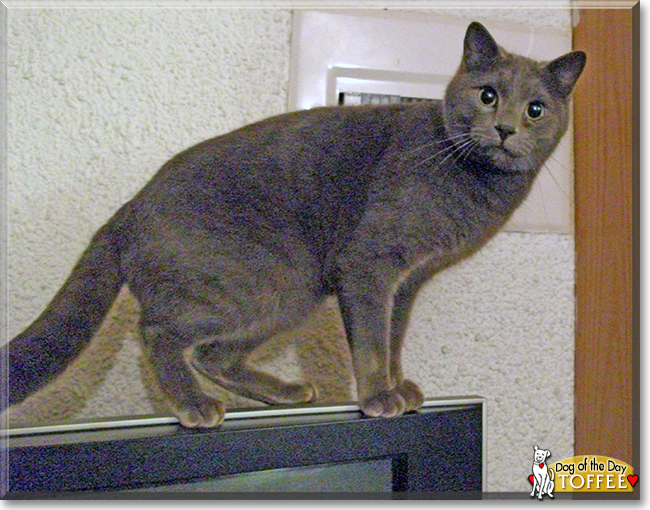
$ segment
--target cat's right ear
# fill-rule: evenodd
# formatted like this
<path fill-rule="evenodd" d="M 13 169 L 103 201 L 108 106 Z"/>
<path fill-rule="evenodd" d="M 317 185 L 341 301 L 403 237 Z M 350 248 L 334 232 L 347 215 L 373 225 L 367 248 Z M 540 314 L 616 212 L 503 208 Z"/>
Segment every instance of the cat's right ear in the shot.
<path fill-rule="evenodd" d="M 586 64 L 586 54 L 581 51 L 574 51 L 556 59 L 545 66 L 544 82 L 551 93 L 566 98 L 572 91 Z"/>
<path fill-rule="evenodd" d="M 494 39 L 485 27 L 481 24 L 477 22 L 473 22 L 469 26 L 465 35 L 462 65 L 466 71 L 479 70 L 484 70 L 493 64 L 499 57 L 499 49 Z"/>

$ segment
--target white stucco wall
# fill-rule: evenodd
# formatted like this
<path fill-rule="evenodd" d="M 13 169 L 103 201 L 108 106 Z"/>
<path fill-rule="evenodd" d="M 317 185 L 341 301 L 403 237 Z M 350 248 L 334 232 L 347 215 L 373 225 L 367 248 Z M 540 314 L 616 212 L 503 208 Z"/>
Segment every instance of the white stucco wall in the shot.
<path fill-rule="evenodd" d="M 289 69 L 291 10 L 108 9 L 32 10 L 10 9 L 8 19 L 8 230 L 7 267 L 8 339 L 17 334 L 39 314 L 62 283 L 94 231 L 125 201 L 132 197 L 168 158 L 194 143 L 286 109 Z M 422 384 L 428 397 L 477 394 L 488 398 L 488 482 L 490 491 L 527 491 L 533 444 L 552 449 L 555 460 L 573 455 L 573 399 L 574 265 L 572 236 L 548 234 L 500 234 L 478 255 L 436 277 L 421 293 L 414 312 L 405 355 L 405 373 Z M 559 11 L 510 11 L 481 12 L 481 16 L 571 29 L 568 13 Z M 104 392 L 118 395 L 124 390 L 112 388 L 109 376 Z M 472 13 L 455 11 L 454 15 L 466 17 Z M 135 378 L 126 387 L 139 388 Z M 134 355 L 121 356 L 126 364 Z"/>

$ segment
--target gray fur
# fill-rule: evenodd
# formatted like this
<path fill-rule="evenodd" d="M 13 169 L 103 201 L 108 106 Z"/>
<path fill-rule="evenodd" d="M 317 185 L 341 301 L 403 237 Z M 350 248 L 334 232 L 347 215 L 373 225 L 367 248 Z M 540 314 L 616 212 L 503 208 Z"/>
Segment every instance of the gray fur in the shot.
<path fill-rule="evenodd" d="M 579 51 L 546 64 L 504 52 L 481 25 L 473 22 L 466 33 L 462 65 L 448 87 L 444 102 L 348 108 L 322 108 L 277 116 L 196 145 L 170 160 L 136 197 L 126 204 L 96 235 L 70 277 L 42 315 L 1 353 L 10 360 L 10 404 L 18 403 L 61 372 L 90 340 L 122 284 L 127 283 L 142 307 L 141 328 L 145 350 L 171 408 L 185 426 L 213 426 L 222 422 L 224 405 L 207 397 L 200 389 L 182 353 L 193 348 L 192 366 L 221 386 L 246 396 L 270 403 L 304 403 L 317 398 L 317 390 L 309 384 L 288 384 L 246 366 L 247 355 L 271 336 L 299 324 L 327 295 L 337 295 L 352 354 L 361 408 L 367 415 L 391 417 L 419 407 L 424 399 L 416 384 L 403 378 L 400 355 L 411 304 L 420 285 L 432 275 L 480 248 L 506 221 L 528 194 L 536 174 L 567 129 L 569 94 L 584 67 L 585 56 Z M 491 106 L 481 102 L 494 92 L 498 98 Z M 525 114 L 544 112 L 534 121 Z"/>

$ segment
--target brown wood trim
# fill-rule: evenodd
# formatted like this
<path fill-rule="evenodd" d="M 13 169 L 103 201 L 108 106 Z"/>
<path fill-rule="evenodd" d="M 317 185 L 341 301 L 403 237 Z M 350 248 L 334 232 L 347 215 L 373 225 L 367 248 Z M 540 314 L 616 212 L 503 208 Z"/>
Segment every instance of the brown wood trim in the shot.
<path fill-rule="evenodd" d="M 633 53 L 639 54 L 638 41 L 633 38 L 633 9 L 590 9 L 580 11 L 580 21 L 574 32 L 574 47 L 588 53 L 587 66 L 576 88 L 574 100 L 575 126 L 576 273 L 576 293 L 577 309 L 575 365 L 575 455 L 609 455 L 629 463 L 638 470 L 638 453 L 633 452 L 635 429 L 638 443 L 638 430 L 633 418 L 633 390 L 636 394 L 638 412 L 638 385 L 633 389 L 633 287 L 635 279 L 633 264 L 633 179 L 636 160 L 633 143 L 636 136 L 633 119 L 633 81 L 639 77 L 633 73 Z"/>

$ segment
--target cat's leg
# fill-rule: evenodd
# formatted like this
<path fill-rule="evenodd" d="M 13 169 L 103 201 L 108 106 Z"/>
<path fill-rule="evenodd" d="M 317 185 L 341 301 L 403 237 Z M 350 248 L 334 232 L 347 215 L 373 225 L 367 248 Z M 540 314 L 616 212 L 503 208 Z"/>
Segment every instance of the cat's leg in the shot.
<path fill-rule="evenodd" d="M 357 270 L 351 264 L 345 274 L 341 276 L 338 296 L 349 345 L 351 350 L 360 406 L 364 414 L 373 417 L 392 417 L 401 415 L 406 409 L 406 402 L 401 394 L 391 373 L 390 354 L 391 347 L 390 332 L 390 323 L 392 303 L 392 289 L 382 274 L 380 265 L 372 267 L 366 266 Z M 368 274 L 376 269 L 376 274 Z"/>
<path fill-rule="evenodd" d="M 280 236 L 265 235 L 263 231 L 248 232 L 243 224 L 230 225 L 227 218 L 216 219 L 208 230 L 189 217 L 148 228 L 142 236 L 146 243 L 140 243 L 126 259 L 125 270 L 129 277 L 129 285 L 140 302 L 151 343 L 158 337 L 176 337 L 180 350 L 166 346 L 151 350 L 151 357 L 159 375 L 159 379 L 174 407 L 185 422 L 200 426 L 218 422 L 223 417 L 223 407 L 201 394 L 181 353 L 189 347 L 194 348 L 190 361 L 192 367 L 221 386 L 248 397 L 272 403 L 303 402 L 316 398 L 316 390 L 310 384 L 292 384 L 252 369 L 245 362 L 253 349 L 274 335 L 304 320 L 319 299 L 314 266 L 309 251 L 284 233 Z"/>
<path fill-rule="evenodd" d="M 195 303 L 193 312 L 185 314 L 179 319 L 189 325 L 211 324 L 211 330 L 195 342 L 191 364 L 202 374 L 220 386 L 246 397 L 272 404 L 285 403 L 302 403 L 314 400 L 318 396 L 315 387 L 308 383 L 287 382 L 251 367 L 248 361 L 251 354 L 256 348 L 275 335 L 295 326 L 304 320 L 321 299 L 318 290 L 315 265 L 307 248 L 302 246 L 299 239 L 290 239 L 286 231 L 281 236 L 261 238 L 259 233 L 240 232 L 219 236 L 219 247 L 210 251 L 202 250 L 202 265 L 194 270 L 195 278 L 187 282 L 188 290 L 186 294 L 201 296 L 204 303 Z"/>
<path fill-rule="evenodd" d="M 159 387 L 172 411 L 179 419 L 182 425 L 186 427 L 213 427 L 218 425 L 222 422 L 225 412 L 225 407 L 223 403 L 215 399 L 211 399 L 202 391 L 184 358 L 183 349 L 187 342 L 186 337 L 173 327 L 159 326 L 145 326 L 141 327 L 145 355 L 152 367 L 158 381 Z"/>
<path fill-rule="evenodd" d="M 424 396 L 418 385 L 412 381 L 404 378 L 402 367 L 402 352 L 406 330 L 408 326 L 410 313 L 417 290 L 415 287 L 404 284 L 398 290 L 393 299 L 393 307 L 391 321 L 390 344 L 390 370 L 391 376 L 395 382 L 396 388 L 405 402 L 405 411 L 412 411 L 417 409 L 424 403 Z"/>
<path fill-rule="evenodd" d="M 192 360 L 193 366 L 201 373 L 220 386 L 245 397 L 271 404 L 282 404 L 305 403 L 315 400 L 318 395 L 316 388 L 309 383 L 291 383 L 250 367 L 247 362 L 249 356 L 257 346 L 264 342 L 265 338 L 248 339 L 247 338 L 213 338 L 207 343 L 203 343 L 195 347 Z"/>

